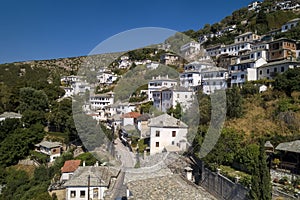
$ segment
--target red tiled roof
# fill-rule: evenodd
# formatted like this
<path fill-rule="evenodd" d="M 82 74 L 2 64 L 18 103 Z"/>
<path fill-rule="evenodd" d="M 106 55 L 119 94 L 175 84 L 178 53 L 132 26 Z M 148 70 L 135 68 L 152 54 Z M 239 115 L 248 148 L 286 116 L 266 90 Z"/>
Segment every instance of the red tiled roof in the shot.
<path fill-rule="evenodd" d="M 61 171 L 62 173 L 73 172 L 78 168 L 81 162 L 81 160 L 69 160 L 65 161 L 64 165 L 61 169 Z"/>
<path fill-rule="evenodd" d="M 126 113 L 121 116 L 123 118 L 139 118 L 137 117 L 141 116 L 141 114 L 137 112 L 128 112 L 130 113 Z"/>

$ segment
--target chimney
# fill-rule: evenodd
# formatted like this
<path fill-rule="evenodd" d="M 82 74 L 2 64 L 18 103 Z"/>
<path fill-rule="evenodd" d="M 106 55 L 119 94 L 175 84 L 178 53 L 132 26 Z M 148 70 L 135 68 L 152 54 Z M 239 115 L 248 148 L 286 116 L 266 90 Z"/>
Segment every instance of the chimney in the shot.
<path fill-rule="evenodd" d="M 86 164 L 84 160 L 83 162 L 83 166 L 86 166 Z"/>
<path fill-rule="evenodd" d="M 97 161 L 96 160 L 95 166 L 98 167 L 99 166 L 99 162 Z"/>

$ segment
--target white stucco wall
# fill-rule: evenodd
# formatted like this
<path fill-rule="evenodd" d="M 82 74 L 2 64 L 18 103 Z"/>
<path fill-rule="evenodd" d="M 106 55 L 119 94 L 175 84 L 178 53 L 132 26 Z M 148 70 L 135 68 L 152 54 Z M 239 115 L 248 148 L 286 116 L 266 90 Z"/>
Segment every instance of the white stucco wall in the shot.
<path fill-rule="evenodd" d="M 67 187 L 66 190 L 67 190 L 66 195 L 66 200 L 87 200 L 88 190 L 88 188 L 86 187 Z M 92 187 L 91 185 L 90 190 L 90 198 L 93 199 L 103 199 L 104 193 L 107 189 L 106 187 Z M 85 195 L 84 197 L 80 197 L 80 191 L 85 191 Z M 71 197 L 71 192 L 74 191 L 75 191 L 76 195 L 75 197 Z M 98 194 L 94 193 L 96 194 L 93 193 L 94 189 L 98 189 Z"/>
<path fill-rule="evenodd" d="M 161 153 L 166 146 L 173 145 L 179 146 L 180 142 L 178 141 L 183 140 L 187 141 L 186 140 L 187 132 L 187 128 L 164 128 L 154 127 L 150 127 L 150 155 L 156 154 L 157 153 Z M 178 147 L 182 150 L 186 150 L 186 143 L 184 146 L 183 146 Z M 172 137 L 172 131 L 176 131 L 176 137 Z M 156 131 L 160 131 L 159 137 L 156 137 Z M 159 142 L 159 147 L 156 147 L 156 142 Z"/>

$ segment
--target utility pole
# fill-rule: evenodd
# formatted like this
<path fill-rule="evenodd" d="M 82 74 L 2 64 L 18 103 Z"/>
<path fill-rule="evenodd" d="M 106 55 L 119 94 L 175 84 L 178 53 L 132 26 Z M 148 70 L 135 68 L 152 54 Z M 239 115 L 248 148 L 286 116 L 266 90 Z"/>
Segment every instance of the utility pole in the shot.
<path fill-rule="evenodd" d="M 88 175 L 88 187 L 87 198 L 88 196 L 87 200 L 91 199 L 90 198 L 90 175 Z"/>

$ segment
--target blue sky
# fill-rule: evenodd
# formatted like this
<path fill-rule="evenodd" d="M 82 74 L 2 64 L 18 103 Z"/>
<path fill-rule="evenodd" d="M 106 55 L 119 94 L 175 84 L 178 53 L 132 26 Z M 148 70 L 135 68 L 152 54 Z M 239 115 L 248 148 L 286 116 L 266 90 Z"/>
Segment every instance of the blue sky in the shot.
<path fill-rule="evenodd" d="M 10 0 L 2 0 L 0 4 L 0 63 L 31 60 L 49 59 L 56 58 L 86 55 L 95 48 L 98 44 L 119 33 L 133 29 L 144 27 L 158 27 L 180 31 L 191 29 L 197 30 L 201 28 L 207 23 L 212 24 L 219 21 L 231 13 L 235 10 L 246 6 L 252 0 L 212 0 L 208 1 L 192 0 L 183 1 L 175 0 L 170 1 L 162 0 L 154 0 L 148 1 L 138 0 L 111 0 L 107 1 L 97 0 L 28 0 L 24 1 Z M 155 42 L 155 36 L 148 33 L 150 43 Z M 112 51 L 116 49 L 107 49 L 107 51 Z M 140 36 L 135 36 L 137 41 Z"/>

